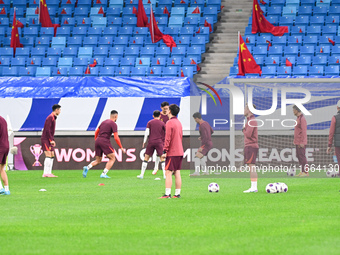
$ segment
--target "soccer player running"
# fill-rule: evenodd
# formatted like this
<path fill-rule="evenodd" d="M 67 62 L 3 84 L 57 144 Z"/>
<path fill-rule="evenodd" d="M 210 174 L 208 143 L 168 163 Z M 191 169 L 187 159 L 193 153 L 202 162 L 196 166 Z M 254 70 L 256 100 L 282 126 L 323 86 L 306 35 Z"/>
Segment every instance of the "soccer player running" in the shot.
<path fill-rule="evenodd" d="M 307 123 L 305 118 L 300 109 L 295 105 L 293 107 L 293 112 L 296 117 L 297 115 L 296 123 L 297 121 L 297 123 L 294 129 L 294 140 L 293 142 L 296 147 L 296 155 L 301 166 L 301 170 L 299 174 L 297 176 L 301 177 L 305 177 L 309 176 L 309 172 L 308 171 L 306 155 L 307 135 Z"/>
<path fill-rule="evenodd" d="M 248 168 L 250 171 L 251 187 L 247 190 L 243 191 L 245 193 L 254 193 L 258 192 L 257 185 L 257 178 L 258 178 L 255 166 L 257 154 L 259 149 L 258 142 L 258 133 L 257 122 L 254 115 L 253 114 L 249 109 L 248 105 L 246 105 L 245 108 L 244 114 L 247 119 L 245 126 L 242 130 L 244 134 L 244 147 L 245 145 L 244 152 L 245 164 L 247 164 Z M 255 105 L 253 105 L 255 109 L 256 109 Z"/>
<path fill-rule="evenodd" d="M 115 154 L 112 144 L 111 146 L 110 138 L 113 133 L 114 137 L 117 144 L 122 150 L 125 155 L 126 152 L 121 143 L 120 139 L 118 135 L 118 130 L 116 122 L 118 118 L 118 113 L 116 110 L 112 110 L 110 114 L 110 118 L 102 122 L 95 132 L 95 160 L 91 162 L 88 166 L 83 166 L 83 177 L 86 178 L 88 170 L 102 162 L 102 158 L 103 152 L 109 160 L 106 164 L 105 168 L 99 178 L 111 178 L 107 174 L 113 165 L 115 161 Z"/>
<path fill-rule="evenodd" d="M 6 162 L 9 151 L 9 150 L 8 129 L 6 120 L 2 117 L 0 115 L 0 172 L 1 178 L 4 186 L 3 188 L 2 184 L 0 180 L 0 194 L 3 195 L 10 195 L 8 179 L 5 169 Z"/>
<path fill-rule="evenodd" d="M 193 114 L 194 121 L 199 124 L 199 129 L 200 137 L 198 138 L 201 142 L 201 145 L 197 152 L 196 152 L 194 160 L 195 166 L 195 171 L 192 175 L 191 173 L 190 176 L 199 176 L 200 174 L 201 166 L 203 174 L 209 174 L 209 173 L 206 168 L 207 154 L 213 146 L 212 139 L 211 141 L 211 136 L 214 132 L 209 123 L 203 120 L 201 114 L 202 113 L 197 112 Z"/>
<path fill-rule="evenodd" d="M 44 167 L 44 171 L 42 177 L 59 177 L 52 174 L 52 168 L 55 155 L 54 152 L 54 148 L 56 145 L 54 138 L 56 124 L 56 120 L 59 115 L 61 111 L 61 106 L 58 104 L 56 104 L 52 106 L 52 113 L 46 118 L 41 139 L 41 143 L 43 150 L 45 154 Z"/>
<path fill-rule="evenodd" d="M 175 176 L 175 186 L 176 186 L 174 198 L 180 198 L 181 184 L 182 184 L 180 172 L 184 153 L 183 149 L 182 140 L 183 134 L 181 122 L 176 118 L 180 110 L 179 106 L 175 104 L 171 104 L 169 107 L 169 120 L 166 125 L 166 129 L 165 140 L 162 158 L 166 158 L 165 167 L 166 172 L 165 189 L 165 195 L 159 198 L 171 198 L 172 174 L 176 175 Z"/>
<path fill-rule="evenodd" d="M 328 142 L 327 154 L 329 154 L 331 151 L 332 145 L 334 139 L 335 153 L 338 164 L 340 164 L 340 99 L 337 103 L 337 114 L 332 117 L 331 122 L 329 133 Z"/>
<path fill-rule="evenodd" d="M 153 154 L 156 149 L 157 154 L 157 158 L 160 158 L 162 155 L 164 143 L 165 135 L 165 126 L 164 122 L 160 120 L 160 111 L 156 110 L 153 113 L 153 117 L 154 119 L 149 121 L 146 128 L 142 147 L 144 148 L 145 144 L 148 138 L 148 144 L 146 148 L 144 160 L 142 163 L 141 174 L 137 176 L 137 178 L 142 179 L 143 179 L 145 171 L 147 167 L 148 161 Z M 165 180 L 165 163 L 164 159 L 160 159 L 163 172 L 163 177 Z M 151 173 L 154 175 L 157 173 L 158 169 L 156 169 Z"/>

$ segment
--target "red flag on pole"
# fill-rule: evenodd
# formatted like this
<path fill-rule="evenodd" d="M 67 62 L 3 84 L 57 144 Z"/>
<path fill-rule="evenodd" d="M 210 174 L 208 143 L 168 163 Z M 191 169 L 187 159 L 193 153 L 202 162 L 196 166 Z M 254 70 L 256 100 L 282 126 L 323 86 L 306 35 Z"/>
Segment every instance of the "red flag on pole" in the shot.
<path fill-rule="evenodd" d="M 22 47 L 24 46 L 20 43 L 20 39 L 18 31 L 18 27 L 19 27 L 23 28 L 24 27 L 22 23 L 18 21 L 17 22 L 16 15 L 16 10 L 14 8 L 13 24 L 12 26 L 11 39 L 10 47 L 14 48 L 13 49 L 13 57 L 15 57 L 16 49 L 17 48 Z"/>
<path fill-rule="evenodd" d="M 145 7 L 144 9 L 143 1 L 141 0 L 139 0 L 138 6 L 137 17 L 137 27 L 147 27 L 148 25 L 148 20 L 147 16 L 145 12 Z"/>
<path fill-rule="evenodd" d="M 248 49 L 241 35 L 239 35 L 239 43 L 240 41 L 239 48 L 239 56 L 238 63 L 239 71 L 238 75 L 244 76 L 247 73 L 259 73 L 261 76 L 262 72 L 260 66 L 256 63 L 252 55 Z"/>
<path fill-rule="evenodd" d="M 0 4 L 4 4 L 3 0 L 0 0 Z"/>
<path fill-rule="evenodd" d="M 166 6 L 165 5 L 163 12 L 163 14 L 168 14 L 168 19 L 170 16 L 170 14 Z"/>
<path fill-rule="evenodd" d="M 97 63 L 96 59 L 94 59 L 93 62 L 93 64 L 88 65 L 91 67 L 96 67 Z"/>
<path fill-rule="evenodd" d="M 335 46 L 335 41 L 334 41 L 329 38 L 328 37 L 328 41 L 334 46 Z"/>
<path fill-rule="evenodd" d="M 37 7 L 35 11 L 35 14 L 39 14 L 39 7 Z"/>
<path fill-rule="evenodd" d="M 185 77 L 183 70 L 182 68 L 181 71 L 181 77 Z"/>
<path fill-rule="evenodd" d="M 91 74 L 89 65 L 86 69 L 85 74 Z"/>
<path fill-rule="evenodd" d="M 288 27 L 286 26 L 275 26 L 268 21 L 263 14 L 263 12 L 260 7 L 257 0 L 253 0 L 252 24 L 252 32 L 253 34 L 258 33 L 270 33 L 274 35 L 275 36 L 281 36 L 285 33 L 288 33 Z"/>
<path fill-rule="evenodd" d="M 136 7 L 133 6 L 133 11 L 131 12 L 137 16 L 138 11 L 137 11 Z"/>

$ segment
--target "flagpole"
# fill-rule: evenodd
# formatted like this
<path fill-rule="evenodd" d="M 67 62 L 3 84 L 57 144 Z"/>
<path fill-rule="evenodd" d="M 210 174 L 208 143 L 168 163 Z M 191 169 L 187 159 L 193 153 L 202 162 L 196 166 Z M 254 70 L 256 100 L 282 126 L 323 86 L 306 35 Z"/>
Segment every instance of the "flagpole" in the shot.
<path fill-rule="evenodd" d="M 240 31 L 238 31 L 238 50 L 240 46 Z"/>
<path fill-rule="evenodd" d="M 41 5 L 41 1 L 39 0 L 39 11 L 38 20 L 38 24 L 40 24 L 40 19 Z"/>
<path fill-rule="evenodd" d="M 152 43 L 154 43 L 154 30 L 153 17 L 152 2 L 150 5 L 150 19 L 152 30 L 152 34 L 151 39 L 152 37 Z"/>

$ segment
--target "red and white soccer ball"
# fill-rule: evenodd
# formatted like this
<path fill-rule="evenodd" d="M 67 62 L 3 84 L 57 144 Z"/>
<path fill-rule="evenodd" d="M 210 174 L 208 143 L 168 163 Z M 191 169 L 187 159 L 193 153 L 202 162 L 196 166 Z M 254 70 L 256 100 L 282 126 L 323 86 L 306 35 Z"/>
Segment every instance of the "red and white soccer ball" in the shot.
<path fill-rule="evenodd" d="M 208 191 L 211 192 L 219 192 L 219 185 L 216 183 L 210 183 L 208 186 Z"/>

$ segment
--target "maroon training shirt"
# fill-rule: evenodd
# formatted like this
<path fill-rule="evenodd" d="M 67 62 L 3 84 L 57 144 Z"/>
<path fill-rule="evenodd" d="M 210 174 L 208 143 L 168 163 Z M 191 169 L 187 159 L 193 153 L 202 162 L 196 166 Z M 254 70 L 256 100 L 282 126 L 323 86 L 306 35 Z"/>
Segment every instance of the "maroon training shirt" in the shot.
<path fill-rule="evenodd" d="M 54 137 L 55 131 L 57 115 L 56 117 L 53 112 L 46 118 L 45 122 L 42 135 L 41 138 L 43 140 L 54 141 Z"/>
<path fill-rule="evenodd" d="M 150 130 L 148 143 L 163 143 L 165 138 L 165 125 L 163 121 L 156 119 L 152 119 L 154 120 L 150 120 L 147 124 L 147 128 Z"/>
<path fill-rule="evenodd" d="M 201 139 L 201 146 L 210 144 L 212 143 L 211 136 L 212 135 L 214 131 L 213 130 L 209 124 L 208 122 L 204 121 L 199 125 L 199 131 Z"/>
<path fill-rule="evenodd" d="M 109 119 L 103 121 L 99 127 L 99 131 L 98 138 L 102 138 L 105 139 L 110 140 L 110 138 L 113 133 L 117 132 L 117 124 L 113 121 Z"/>
<path fill-rule="evenodd" d="M 168 115 L 165 115 L 161 112 L 160 116 L 160 120 L 164 122 L 165 125 L 169 119 Z"/>
<path fill-rule="evenodd" d="M 0 149 L 1 151 L 5 151 L 9 149 L 8 132 L 7 127 L 7 123 L 5 119 L 4 118 L 0 116 Z"/>

